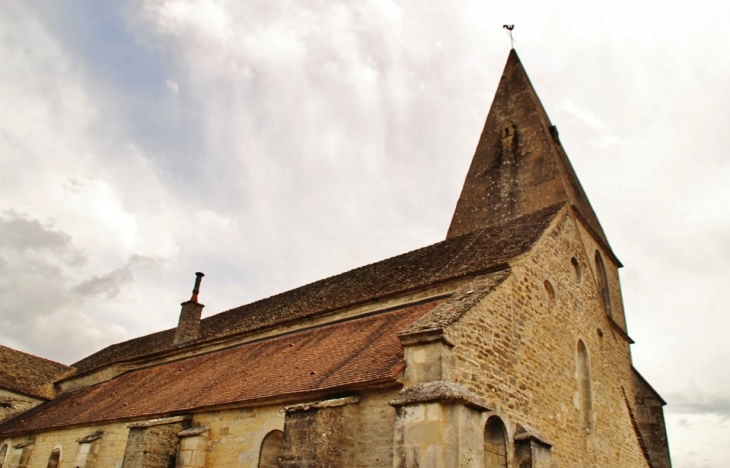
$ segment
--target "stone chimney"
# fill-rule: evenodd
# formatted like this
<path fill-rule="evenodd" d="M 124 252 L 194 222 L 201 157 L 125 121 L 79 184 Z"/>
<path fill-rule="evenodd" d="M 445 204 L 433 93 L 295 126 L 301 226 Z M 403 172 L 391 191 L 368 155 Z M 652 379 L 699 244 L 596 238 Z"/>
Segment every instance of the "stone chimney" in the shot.
<path fill-rule="evenodd" d="M 190 341 L 196 340 L 199 336 L 200 330 L 200 318 L 204 305 L 197 302 L 201 281 L 204 274 L 197 271 L 195 285 L 193 290 L 191 299 L 181 304 L 182 306 L 173 344 L 180 345 Z"/>

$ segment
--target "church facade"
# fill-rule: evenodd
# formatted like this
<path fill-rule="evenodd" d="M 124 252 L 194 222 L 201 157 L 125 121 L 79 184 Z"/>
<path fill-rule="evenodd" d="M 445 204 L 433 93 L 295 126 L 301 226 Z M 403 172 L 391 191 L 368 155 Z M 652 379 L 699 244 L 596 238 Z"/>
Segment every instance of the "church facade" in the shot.
<path fill-rule="evenodd" d="M 257 468 L 364 467 L 425 468 L 671 467 L 663 414 L 664 401 L 633 366 L 618 273 L 620 265 L 515 51 L 511 51 L 445 240 L 441 242 L 202 319 L 198 280 L 192 298 L 182 305 L 178 327 L 110 346 L 46 378 L 51 390 L 30 409 L 24 408 L 0 424 L 0 468 Z"/>

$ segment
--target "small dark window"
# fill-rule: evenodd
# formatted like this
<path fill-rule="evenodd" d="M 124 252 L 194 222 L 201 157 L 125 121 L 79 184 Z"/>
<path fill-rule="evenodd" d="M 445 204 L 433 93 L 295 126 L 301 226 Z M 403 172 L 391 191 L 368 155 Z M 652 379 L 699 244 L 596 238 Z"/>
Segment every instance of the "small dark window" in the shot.
<path fill-rule="evenodd" d="M 280 460 L 282 453 L 283 432 L 279 430 L 275 430 L 268 433 L 263 440 L 261 447 L 258 468 L 280 468 Z"/>
<path fill-rule="evenodd" d="M 60 449 L 54 449 L 49 459 L 48 463 L 47 468 L 58 468 L 59 463 L 60 459 L 61 453 Z"/>
<path fill-rule="evenodd" d="M 581 415 L 581 424 L 584 429 L 590 430 L 592 426 L 592 397 L 589 360 L 587 349 L 583 341 L 579 340 L 577 346 L 577 361 L 576 365 L 580 403 Z"/>
<path fill-rule="evenodd" d="M 595 261 L 599 292 L 602 302 L 607 314 L 612 318 L 612 310 L 610 293 L 606 270 L 602 257 L 597 250 L 595 253 Z"/>
<path fill-rule="evenodd" d="M 7 448 L 8 448 L 7 444 L 5 444 L 0 447 L 0 468 L 4 465 L 4 461 L 7 453 Z"/>
<path fill-rule="evenodd" d="M 500 418 L 496 416 L 492 416 L 488 420 L 485 427 L 484 440 L 484 468 L 507 468 L 507 432 L 505 427 Z"/>

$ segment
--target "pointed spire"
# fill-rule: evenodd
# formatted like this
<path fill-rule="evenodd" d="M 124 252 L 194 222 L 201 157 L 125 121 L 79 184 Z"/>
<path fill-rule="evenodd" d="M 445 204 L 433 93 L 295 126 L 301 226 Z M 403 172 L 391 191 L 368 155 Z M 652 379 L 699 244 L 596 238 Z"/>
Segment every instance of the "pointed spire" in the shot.
<path fill-rule="evenodd" d="M 559 141 L 557 128 L 552 125 L 524 69 L 516 52 L 513 48 L 510 53 L 452 219 L 447 238 L 455 237 L 489 225 L 498 223 L 561 202 L 567 202 L 572 205 L 604 246 L 608 248 L 608 243 L 596 216 Z"/>

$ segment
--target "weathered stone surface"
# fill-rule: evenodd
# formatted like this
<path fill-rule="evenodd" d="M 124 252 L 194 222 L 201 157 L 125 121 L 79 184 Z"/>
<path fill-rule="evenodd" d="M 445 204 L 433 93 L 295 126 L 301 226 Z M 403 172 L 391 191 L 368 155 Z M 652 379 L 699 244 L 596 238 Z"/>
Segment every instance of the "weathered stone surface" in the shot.
<path fill-rule="evenodd" d="M 633 390 L 635 414 L 638 426 L 647 449 L 653 468 L 670 468 L 671 464 L 663 408 L 666 403 L 662 398 L 641 375 L 637 370 L 633 368 Z"/>
<path fill-rule="evenodd" d="M 464 404 L 458 399 L 446 399 L 436 402 L 420 402 L 396 407 L 396 418 L 394 432 L 394 468 L 418 468 L 422 467 L 439 468 L 483 468 L 482 438 L 484 422 L 484 414 L 482 410 Z"/>
<path fill-rule="evenodd" d="M 359 435 L 358 426 L 359 413 L 360 407 L 357 403 L 333 406 L 301 408 L 295 411 L 286 412 L 284 428 L 283 451 L 280 464 L 281 468 L 304 468 L 353 466 L 356 458 L 356 441 Z"/>
<path fill-rule="evenodd" d="M 391 401 L 390 405 L 398 407 L 420 403 L 442 402 L 447 403 L 459 403 L 476 409 L 483 410 L 488 409 L 486 402 L 462 386 L 451 382 L 441 381 L 434 381 L 420 384 L 403 389 L 397 398 Z"/>
<path fill-rule="evenodd" d="M 122 467 L 127 468 L 174 468 L 179 440 L 176 434 L 183 430 L 188 418 L 169 418 L 174 421 L 155 420 L 145 423 L 129 424 L 129 432 Z"/>
<path fill-rule="evenodd" d="M 551 446 L 542 444 L 539 440 L 532 438 L 524 438 L 526 439 L 515 440 L 515 453 L 514 466 L 521 468 L 552 468 Z"/>
<path fill-rule="evenodd" d="M 312 409 L 331 408 L 359 403 L 361 399 L 359 396 L 349 396 L 345 397 L 325 400 L 303 403 L 283 407 L 282 411 L 286 413 L 301 411 L 308 411 Z"/>
<path fill-rule="evenodd" d="M 527 257 L 511 264 L 512 275 L 445 332 L 452 342 L 456 365 L 453 380 L 493 405 L 503 408 L 513 420 L 536 428 L 553 444 L 552 463 L 560 466 L 644 467 L 646 463 L 626 411 L 621 386 L 631 384 L 631 372 L 628 342 L 614 330 L 601 302 L 593 261 L 593 249 L 600 248 L 596 243 L 586 245 L 583 225 L 570 208 L 566 208 Z M 577 340 L 582 340 L 587 348 L 592 392 L 591 431 L 586 431 L 582 425 L 577 367 Z M 575 257 L 582 271 L 580 282 L 576 278 L 572 261 Z M 545 281 L 550 281 L 554 290 L 552 299 L 546 294 Z M 609 273 L 609 287 L 614 279 Z M 615 302 L 620 305 L 620 295 Z"/>
<path fill-rule="evenodd" d="M 178 438 L 180 438 L 176 460 L 176 468 L 205 468 L 208 445 L 208 438 L 210 430 L 210 426 L 196 426 L 184 430 L 177 433 Z"/>
<path fill-rule="evenodd" d="M 553 444 L 541 434 L 538 430 L 527 424 L 518 424 L 515 432 L 514 439 L 516 441 L 522 441 L 533 440 L 539 443 L 548 447 L 551 447 Z"/>
<path fill-rule="evenodd" d="M 173 345 L 180 345 L 198 339 L 200 334 L 200 330 L 201 316 L 204 305 L 193 301 L 188 301 L 181 304 L 181 309 L 178 326 L 175 331 Z"/>
<path fill-rule="evenodd" d="M 406 328 L 398 333 L 401 342 L 405 344 L 414 342 L 420 336 L 429 336 L 435 332 L 442 331 L 447 327 L 455 323 L 466 313 L 483 299 L 509 276 L 509 269 L 489 274 L 475 279 L 467 290 L 458 291 L 449 298 L 441 303 L 427 314 L 415 321 Z"/>
<path fill-rule="evenodd" d="M 26 395 L 17 393 L 12 391 L 0 388 L 0 421 L 3 421 L 25 412 L 46 401 L 43 399 L 30 397 Z"/>

